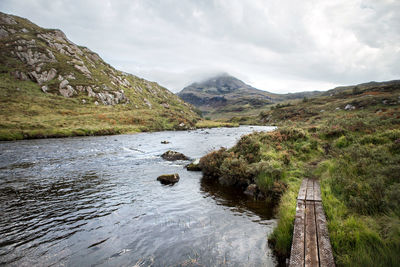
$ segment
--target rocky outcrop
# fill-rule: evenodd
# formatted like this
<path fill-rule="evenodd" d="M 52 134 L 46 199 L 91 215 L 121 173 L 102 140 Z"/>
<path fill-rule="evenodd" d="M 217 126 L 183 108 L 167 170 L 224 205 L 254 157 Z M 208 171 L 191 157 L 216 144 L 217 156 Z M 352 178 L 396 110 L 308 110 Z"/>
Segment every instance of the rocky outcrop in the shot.
<path fill-rule="evenodd" d="M 131 84 L 126 78 L 129 74 L 123 74 L 115 70 L 103 62 L 99 56 L 87 48 L 82 48 L 69 41 L 63 32 L 59 30 L 44 30 L 32 24 L 33 29 L 20 28 L 18 22 L 14 17 L 0 12 L 0 39 L 6 39 L 5 46 L 10 48 L 10 55 L 25 64 L 23 70 L 16 70 L 11 73 L 18 80 L 30 80 L 38 84 L 44 93 L 58 93 L 63 96 L 68 98 L 76 96 L 80 94 L 86 94 L 90 98 L 94 98 L 96 102 L 106 105 L 114 105 L 130 102 L 124 92 L 124 88 L 132 88 Z M 93 77 L 93 72 L 88 68 L 97 68 L 96 64 L 100 64 L 104 66 L 103 72 L 108 69 L 106 73 L 108 81 L 112 86 L 103 85 L 103 89 L 98 84 L 98 78 Z M 17 34 L 22 33 L 30 33 L 31 39 Z M 77 81 L 79 74 L 85 78 L 79 77 L 84 84 L 80 85 Z M 151 108 L 151 102 L 146 99 L 145 104 Z M 52 82 L 58 76 L 59 84 Z M 55 57 L 60 55 L 64 57 Z"/>
<path fill-rule="evenodd" d="M 168 185 L 172 185 L 176 183 L 180 180 L 179 174 L 175 173 L 176 174 L 167 174 L 159 176 L 157 179 L 159 181 L 163 184 Z"/>
<path fill-rule="evenodd" d="M 162 157 L 162 158 L 169 161 L 184 160 L 188 160 L 190 159 L 183 154 L 182 153 L 170 150 L 169 150 L 160 156 Z"/>

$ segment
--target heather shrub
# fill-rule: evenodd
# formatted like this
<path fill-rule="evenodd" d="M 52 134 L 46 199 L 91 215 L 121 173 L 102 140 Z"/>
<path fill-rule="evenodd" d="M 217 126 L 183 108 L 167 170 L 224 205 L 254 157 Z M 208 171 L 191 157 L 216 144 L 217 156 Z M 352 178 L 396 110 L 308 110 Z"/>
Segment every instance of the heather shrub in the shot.
<path fill-rule="evenodd" d="M 220 171 L 221 175 L 219 179 L 220 184 L 229 186 L 233 185 L 246 186 L 252 182 L 253 175 L 249 168 L 249 165 L 246 160 L 241 157 L 235 157 L 234 154 L 230 154 L 230 156 L 226 157 L 222 163 L 220 167 Z"/>
<path fill-rule="evenodd" d="M 208 178 L 218 178 L 222 174 L 220 170 L 221 164 L 223 163 L 224 159 L 228 157 L 230 153 L 228 152 L 227 152 L 226 148 L 222 148 L 217 151 L 214 151 L 204 156 L 200 159 L 199 166 L 202 170 L 204 176 Z"/>

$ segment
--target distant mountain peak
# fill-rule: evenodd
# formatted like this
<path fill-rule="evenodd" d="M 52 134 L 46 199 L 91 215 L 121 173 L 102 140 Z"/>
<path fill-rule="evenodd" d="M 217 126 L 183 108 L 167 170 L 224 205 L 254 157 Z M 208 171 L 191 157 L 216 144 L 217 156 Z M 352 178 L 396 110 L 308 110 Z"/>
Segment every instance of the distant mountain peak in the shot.
<path fill-rule="evenodd" d="M 222 73 L 202 81 L 194 83 L 186 87 L 180 92 L 178 94 L 183 100 L 196 106 L 204 111 L 210 108 L 222 107 L 232 105 L 245 105 L 247 104 L 259 106 L 267 104 L 271 102 L 270 93 L 255 88 L 234 77 L 227 73 Z"/>

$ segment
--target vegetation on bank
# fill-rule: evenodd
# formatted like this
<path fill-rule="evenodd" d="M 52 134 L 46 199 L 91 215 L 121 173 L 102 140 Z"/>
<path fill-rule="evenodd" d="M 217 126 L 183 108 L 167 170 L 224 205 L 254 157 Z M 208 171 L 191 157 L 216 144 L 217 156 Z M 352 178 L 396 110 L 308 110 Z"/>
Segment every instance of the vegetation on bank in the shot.
<path fill-rule="evenodd" d="M 215 177 L 223 183 L 245 187 L 250 183 L 255 182 L 260 191 L 271 199 L 279 199 L 278 212 L 279 224 L 268 239 L 281 259 L 289 257 L 292 238 L 296 199 L 301 181 L 304 177 L 316 178 L 321 181 L 323 203 L 336 263 L 339 266 L 395 266 L 400 264 L 400 97 L 400 88 L 394 84 L 389 86 L 374 86 L 357 90 L 351 89 L 333 92 L 329 95 L 305 100 L 295 104 L 283 105 L 264 112 L 257 118 L 265 123 L 279 125 L 278 130 L 266 133 L 256 133 L 243 137 L 236 146 L 228 150 L 219 150 L 204 157 L 201 161 L 205 177 Z"/>
<path fill-rule="evenodd" d="M 41 91 L 39 85 L 31 81 L 18 81 L 7 73 L 0 73 L 0 122 L 0 140 L 14 140 L 39 138 L 106 135 L 165 130 L 180 130 L 192 128 L 231 127 L 238 126 L 238 124 L 202 120 L 194 113 L 190 113 L 185 105 L 178 101 L 170 101 L 170 107 L 166 113 L 164 107 L 153 105 L 152 109 L 143 107 L 135 108 L 135 104 L 103 105 L 95 105 L 95 101 L 83 96 L 68 98 L 54 94 L 46 94 Z"/>

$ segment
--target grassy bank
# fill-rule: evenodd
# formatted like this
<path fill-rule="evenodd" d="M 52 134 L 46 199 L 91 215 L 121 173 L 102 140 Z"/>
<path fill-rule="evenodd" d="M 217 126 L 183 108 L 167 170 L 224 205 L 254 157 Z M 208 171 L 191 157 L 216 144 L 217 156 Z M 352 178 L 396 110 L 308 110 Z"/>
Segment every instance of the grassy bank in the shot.
<path fill-rule="evenodd" d="M 171 101 L 169 110 L 154 105 L 152 109 L 142 107 L 135 104 L 122 104 L 111 106 L 101 105 L 95 105 L 94 100 L 84 96 L 69 98 L 54 94 L 46 94 L 42 92 L 37 84 L 30 81 L 17 81 L 8 74 L 0 74 L 0 120 L 0 140 L 12 140 L 42 138 L 101 135 L 106 135 L 152 131 L 171 130 L 180 130 L 192 128 L 231 127 L 238 126 L 238 124 L 202 120 L 193 113 L 188 113 L 186 106 L 178 101 Z"/>
<path fill-rule="evenodd" d="M 297 104 L 285 105 L 263 112 L 259 117 L 267 123 L 279 124 L 279 128 L 273 132 L 252 134 L 241 139 L 237 145 L 228 151 L 222 150 L 210 154 L 203 158 L 203 171 L 207 177 L 215 177 L 225 184 L 245 187 L 250 183 L 255 183 L 260 191 L 269 199 L 279 201 L 277 215 L 280 221 L 269 239 L 277 255 L 283 258 L 289 257 L 292 237 L 296 198 L 301 180 L 306 177 L 316 178 L 321 181 L 323 204 L 327 216 L 328 228 L 337 266 L 398 266 L 400 262 L 400 122 L 399 88 L 390 87 L 373 87 L 361 91 L 351 90 L 313 99 L 308 99 Z"/>

